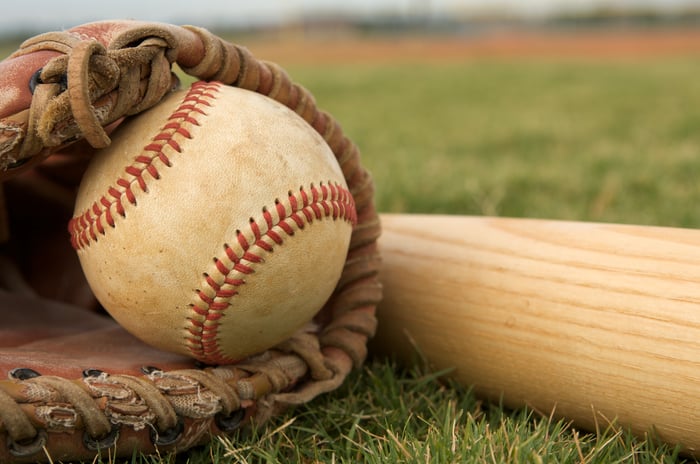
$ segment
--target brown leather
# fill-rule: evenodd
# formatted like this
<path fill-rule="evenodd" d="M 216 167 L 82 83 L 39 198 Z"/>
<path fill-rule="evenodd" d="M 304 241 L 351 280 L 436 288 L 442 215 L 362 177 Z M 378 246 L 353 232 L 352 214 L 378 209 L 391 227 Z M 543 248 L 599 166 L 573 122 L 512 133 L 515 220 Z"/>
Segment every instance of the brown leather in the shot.
<path fill-rule="evenodd" d="M 0 372 L 6 380 L 0 380 L 0 462 L 92 459 L 99 451 L 130 456 L 134 449 L 144 452 L 183 450 L 232 429 L 254 416 L 261 421 L 287 406 L 306 401 L 341 384 L 350 370 L 365 361 L 367 339 L 373 335 L 376 323 L 374 312 L 382 293 L 377 277 L 379 258 L 376 242 L 381 229 L 374 205 L 372 179 L 361 163 L 359 151 L 329 114 L 318 109 L 313 96 L 276 65 L 255 59 L 245 48 L 222 40 L 204 29 L 143 22 L 105 21 L 32 37 L 0 65 L 0 177 L 3 181 L 0 214 L 0 315 Z M 337 159 L 356 204 L 358 216 L 343 274 L 334 294 L 316 318 L 318 332 L 297 334 L 278 346 L 232 366 L 199 366 L 189 359 L 155 350 L 134 339 L 101 312 L 87 285 L 69 241 L 66 225 L 72 215 L 76 189 L 92 153 L 110 143 L 109 137 L 125 119 L 159 103 L 179 82 L 172 72 L 174 64 L 198 79 L 218 81 L 261 93 L 280 102 L 297 112 L 325 139 Z"/>

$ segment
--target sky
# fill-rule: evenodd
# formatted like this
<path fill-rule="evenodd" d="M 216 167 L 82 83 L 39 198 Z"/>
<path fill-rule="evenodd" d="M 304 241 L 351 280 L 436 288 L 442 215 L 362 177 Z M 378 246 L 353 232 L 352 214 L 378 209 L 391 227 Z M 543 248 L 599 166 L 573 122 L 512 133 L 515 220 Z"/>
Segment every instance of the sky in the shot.
<path fill-rule="evenodd" d="M 4 8 L 0 20 L 0 34 L 20 33 L 24 30 L 41 31 L 57 30 L 100 19 L 137 19 L 167 22 L 177 24 L 191 24 L 206 27 L 229 24 L 240 25 L 278 22 L 320 12 L 346 12 L 366 16 L 381 13 L 407 14 L 413 11 L 427 11 L 433 14 L 449 14 L 457 11 L 464 12 L 473 9 L 501 7 L 525 14 L 537 15 L 558 9 L 578 9 L 593 5 L 637 5 L 675 7 L 679 5 L 700 5 L 700 0 L 341 0 L 286 0 L 282 1 L 264 0 L 196 0 L 189 2 L 166 0 L 120 0 L 103 2 L 79 0 L 32 0 L 26 2 L 23 7 Z"/>

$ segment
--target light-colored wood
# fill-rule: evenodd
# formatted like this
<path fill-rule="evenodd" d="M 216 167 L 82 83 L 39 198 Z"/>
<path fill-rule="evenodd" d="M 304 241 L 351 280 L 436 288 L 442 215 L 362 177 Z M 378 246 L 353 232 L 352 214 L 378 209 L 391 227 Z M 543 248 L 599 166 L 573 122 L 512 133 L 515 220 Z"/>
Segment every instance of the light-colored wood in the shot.
<path fill-rule="evenodd" d="M 556 416 L 568 418 L 585 429 L 605 428 L 613 419 L 641 435 L 653 429 L 662 441 L 682 444 L 690 454 L 700 454 L 700 231 L 666 228 L 539 220 L 448 216 L 382 215 L 383 233 L 380 243 L 384 263 L 381 276 L 386 295 L 378 311 L 380 326 L 373 347 L 381 352 L 391 352 L 405 360 L 415 359 L 416 346 L 436 369 L 454 367 L 453 376 L 463 384 L 475 387 L 476 394 L 514 407 L 527 405 L 548 416 L 553 409 Z"/>

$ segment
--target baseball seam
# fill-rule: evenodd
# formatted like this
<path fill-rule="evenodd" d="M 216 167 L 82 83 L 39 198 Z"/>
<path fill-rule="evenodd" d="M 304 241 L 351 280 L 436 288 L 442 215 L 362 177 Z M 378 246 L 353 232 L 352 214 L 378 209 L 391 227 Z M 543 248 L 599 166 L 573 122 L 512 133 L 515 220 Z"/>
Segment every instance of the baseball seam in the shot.
<path fill-rule="evenodd" d="M 200 288 L 194 291 L 194 302 L 189 304 L 191 311 L 186 323 L 185 345 L 193 357 L 206 362 L 221 364 L 236 361 L 222 354 L 217 339 L 220 319 L 240 287 L 246 283 L 246 277 L 254 273 L 254 264 L 264 262 L 264 256 L 307 225 L 323 219 L 344 220 L 354 226 L 358 222 L 353 195 L 341 185 L 331 182 L 319 182 L 317 186 L 311 183 L 307 190 L 302 185 L 297 192 L 288 191 L 285 200 L 275 199 L 273 208 L 263 207 L 260 219 L 250 218 L 246 227 L 236 231 L 232 245 L 224 244 L 222 256 L 214 257 L 212 270 L 204 273 Z M 160 130 L 124 170 L 124 174 L 81 214 L 71 219 L 68 226 L 72 245 L 77 251 L 87 248 L 101 236 L 105 236 L 108 228 L 117 228 L 113 210 L 121 217 L 126 217 L 126 206 L 137 206 L 136 188 L 147 194 L 149 182 L 160 180 L 159 162 L 164 169 L 172 166 L 166 151 L 183 152 L 175 136 L 190 140 L 193 138 L 187 126 L 201 126 L 200 118 L 207 115 L 203 108 L 210 106 L 221 84 L 217 82 L 197 82 L 192 85 L 182 101 Z"/>
<path fill-rule="evenodd" d="M 158 161 L 165 167 L 172 167 L 165 149 L 167 147 L 179 154 L 182 149 L 174 136 L 178 135 L 187 139 L 193 139 L 186 125 L 200 126 L 198 118 L 207 115 L 200 106 L 211 106 L 210 100 L 213 100 L 220 84 L 214 83 L 197 82 L 193 84 L 179 106 L 170 116 L 159 132 L 134 160 L 132 164 L 125 167 L 123 176 L 118 178 L 113 186 L 109 186 L 104 194 L 80 215 L 71 219 L 68 226 L 71 237 L 71 243 L 74 249 L 80 250 L 98 240 L 98 235 L 106 235 L 106 227 L 116 228 L 116 224 L 112 208 L 122 217 L 126 216 L 125 202 L 135 206 L 137 202 L 133 189 L 137 188 L 144 192 L 148 191 L 148 177 L 155 181 L 161 178 L 156 162 Z"/>
<path fill-rule="evenodd" d="M 204 274 L 201 289 L 196 290 L 196 302 L 189 304 L 193 314 L 188 320 L 186 343 L 191 355 L 195 358 L 217 364 L 223 364 L 239 361 L 226 356 L 221 352 L 217 338 L 221 318 L 224 312 L 231 304 L 231 299 L 237 295 L 240 287 L 246 283 L 246 277 L 254 273 L 254 264 L 264 262 L 264 255 L 273 252 L 274 247 L 282 244 L 285 238 L 294 236 L 295 232 L 303 229 L 314 221 L 325 219 L 344 220 L 354 225 L 357 221 L 356 212 L 352 196 L 348 190 L 336 184 L 330 183 L 321 183 L 317 186 L 311 185 L 308 191 L 301 187 L 298 192 L 288 192 L 286 201 L 276 200 L 273 209 L 263 208 L 261 221 L 251 217 L 245 230 L 238 230 L 232 245 L 224 244 L 222 255 L 214 258 L 212 271 Z"/>

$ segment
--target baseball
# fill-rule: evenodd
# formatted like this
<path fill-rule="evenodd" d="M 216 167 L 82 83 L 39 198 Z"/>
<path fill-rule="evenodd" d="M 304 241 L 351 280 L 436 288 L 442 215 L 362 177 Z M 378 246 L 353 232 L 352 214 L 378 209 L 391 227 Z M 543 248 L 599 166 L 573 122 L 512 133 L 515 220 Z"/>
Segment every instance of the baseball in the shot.
<path fill-rule="evenodd" d="M 332 295 L 343 269 L 356 216 L 354 203 L 336 159 L 325 141 L 297 114 L 266 96 L 212 82 L 197 82 L 188 89 L 175 92 L 157 106 L 125 123 L 115 134 L 110 146 L 97 154 L 83 177 L 69 231 L 87 280 L 102 306 L 127 330 L 149 344 L 212 364 L 230 363 L 272 347 L 309 323 Z"/>

